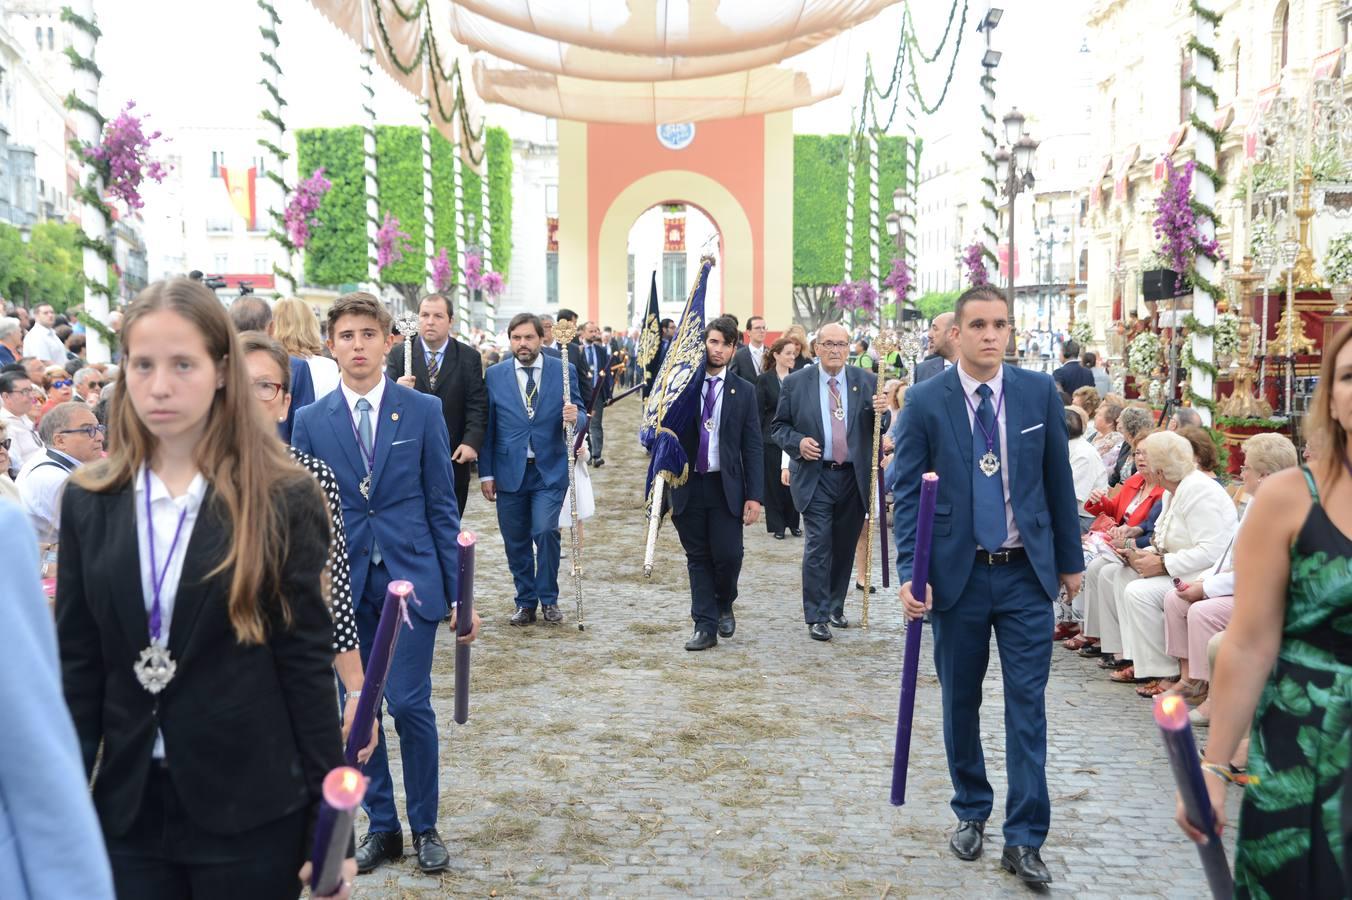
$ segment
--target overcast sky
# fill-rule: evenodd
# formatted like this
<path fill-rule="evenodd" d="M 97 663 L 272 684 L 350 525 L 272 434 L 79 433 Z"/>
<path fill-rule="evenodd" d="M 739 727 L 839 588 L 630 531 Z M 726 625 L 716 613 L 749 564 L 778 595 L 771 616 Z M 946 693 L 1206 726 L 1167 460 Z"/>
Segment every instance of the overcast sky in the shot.
<path fill-rule="evenodd" d="M 100 106 L 110 113 L 132 98 L 155 126 L 171 135 L 175 127 L 189 125 L 251 126 L 264 100 L 257 83 L 262 74 L 257 28 L 263 17 L 254 0 L 218 0 L 208 8 L 181 0 L 136 0 L 134 15 L 127 15 L 128 0 L 95 0 L 102 34 L 97 59 L 104 72 Z M 350 124 L 359 116 L 359 78 L 356 49 L 304 0 L 274 0 L 283 21 L 281 58 L 288 123 L 297 127 Z M 1028 109 L 1056 93 L 1058 80 L 1076 63 L 1083 36 L 1082 17 L 1089 0 L 1061 0 L 1052 16 L 1045 0 L 1006 0 L 1004 17 L 994 36 L 995 47 L 1005 53 L 998 71 L 1001 114 L 1010 102 Z M 795 130 L 802 133 L 840 133 L 847 130 L 862 87 L 864 53 L 871 54 L 880 79 L 889 76 L 898 40 L 902 7 L 895 6 L 852 34 L 846 85 L 841 96 L 795 112 Z M 987 5 L 972 3 L 953 86 L 940 113 L 917 121 L 922 137 L 971 128 L 978 102 L 979 60 L 985 41 L 975 28 Z M 415 102 L 388 78 L 379 77 L 376 105 L 383 123 L 415 124 L 419 121 Z M 928 52 L 937 44 L 948 18 L 950 3 L 939 0 L 918 0 L 914 4 L 920 43 Z M 920 87 L 931 102 L 943 86 L 949 54 L 946 50 L 941 61 L 919 72 Z M 901 115 L 893 129 L 901 133 Z"/>

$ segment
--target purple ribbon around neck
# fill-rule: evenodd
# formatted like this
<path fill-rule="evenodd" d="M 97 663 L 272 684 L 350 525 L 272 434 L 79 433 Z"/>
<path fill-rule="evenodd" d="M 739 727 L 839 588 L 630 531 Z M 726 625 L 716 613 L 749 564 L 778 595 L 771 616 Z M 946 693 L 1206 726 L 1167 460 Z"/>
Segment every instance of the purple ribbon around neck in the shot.
<path fill-rule="evenodd" d="M 372 445 L 369 453 L 363 445 L 357 425 L 356 416 L 349 408 L 349 419 L 354 435 L 354 439 L 361 455 L 366 464 L 368 475 L 374 471 L 374 461 L 375 447 L 377 443 L 380 424 L 379 409 L 373 405 L 370 414 L 375 421 L 372 432 Z"/>
<path fill-rule="evenodd" d="M 974 421 L 980 429 L 985 440 L 988 453 L 993 453 L 996 439 L 998 435 L 998 419 L 1003 406 L 1004 390 L 1003 385 L 994 412 L 994 427 L 988 430 L 980 418 L 977 406 L 973 404 L 970 396 L 964 391 L 964 398 L 972 412 Z"/>
<path fill-rule="evenodd" d="M 151 505 L 151 492 L 150 471 L 148 465 L 145 469 L 144 487 L 145 493 L 145 516 L 151 568 L 153 600 L 149 618 L 149 633 L 152 641 L 159 640 L 162 633 L 162 607 L 161 598 L 163 585 L 170 567 L 186 521 L 187 509 L 181 509 L 174 537 L 171 543 L 163 570 L 158 569 L 156 554 L 156 540 Z"/>

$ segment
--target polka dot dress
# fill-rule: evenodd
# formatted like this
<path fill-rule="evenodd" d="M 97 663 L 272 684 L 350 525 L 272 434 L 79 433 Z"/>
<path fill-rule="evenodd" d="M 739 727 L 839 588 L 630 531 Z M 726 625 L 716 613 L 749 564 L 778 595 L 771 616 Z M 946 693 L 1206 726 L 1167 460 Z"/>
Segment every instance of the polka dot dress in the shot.
<path fill-rule="evenodd" d="M 355 619 L 340 493 L 335 474 L 327 463 L 294 448 L 289 448 L 293 458 L 316 478 L 324 493 L 332 526 L 332 532 L 326 569 L 328 575 L 330 607 L 334 620 L 335 631 L 334 650 L 336 654 L 358 649 L 359 643 Z"/>

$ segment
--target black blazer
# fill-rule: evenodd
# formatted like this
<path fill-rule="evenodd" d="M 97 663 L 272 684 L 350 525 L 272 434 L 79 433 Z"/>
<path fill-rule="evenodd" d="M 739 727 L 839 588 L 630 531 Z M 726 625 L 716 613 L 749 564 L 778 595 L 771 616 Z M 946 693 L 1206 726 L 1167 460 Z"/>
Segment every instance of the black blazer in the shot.
<path fill-rule="evenodd" d="M 278 492 L 277 500 L 289 546 L 281 584 L 293 617 L 287 628 L 276 610 L 269 618 L 267 642 L 244 646 L 237 641 L 226 611 L 231 571 L 209 575 L 226 551 L 227 530 L 223 506 L 208 489 L 189 541 L 170 627 L 168 648 L 178 667 L 174 678 L 157 697 L 146 691 L 136 679 L 132 666 L 148 643 L 148 619 L 143 598 L 133 485 L 108 494 L 94 494 L 72 483 L 64 490 L 56 613 L 64 690 L 88 772 L 102 740 L 103 756 L 92 797 L 106 835 L 125 835 L 142 804 L 158 727 L 163 733 L 169 774 L 188 816 L 206 831 L 235 835 L 308 807 L 313 824 L 325 774 L 344 763 L 332 667 L 334 625 L 321 593 L 320 579 L 328 549 L 329 526 L 323 498 L 308 473 Z"/>
<path fill-rule="evenodd" d="M 578 343 L 574 341 L 568 345 L 568 359 L 580 376 L 579 389 L 581 395 L 583 410 L 591 410 L 592 390 L 589 378 L 583 374 L 586 369 L 586 363 Z M 562 355 L 556 348 L 542 347 L 543 353 L 562 359 Z"/>
<path fill-rule="evenodd" d="M 588 350 L 584 347 L 579 348 L 578 358 L 574 363 L 581 362 L 578 372 L 588 393 L 583 395 L 589 407 L 593 401 L 598 405 L 604 404 L 610 395 L 609 367 L 611 362 L 611 357 L 604 343 L 599 343 L 591 346 L 595 346 L 599 357 L 599 371 L 602 379 L 593 387 L 592 380 L 597 373 L 591 368 Z"/>
<path fill-rule="evenodd" d="M 757 412 L 754 385 L 726 370 L 719 421 L 719 461 L 723 488 L 729 512 L 740 520 L 746 500 L 764 503 L 764 471 L 763 444 Z M 689 471 L 694 474 L 698 452 L 699 431 L 703 426 L 698 410 L 691 424 L 679 437 L 689 461 Z M 690 486 L 688 482 L 672 491 L 672 507 L 675 513 L 683 512 L 688 501 Z M 702 408 L 705 374 L 701 369 L 698 379 L 699 402 Z"/>
<path fill-rule="evenodd" d="M 412 371 L 415 377 L 415 389 L 422 393 L 435 395 L 440 399 L 452 451 L 460 444 L 467 444 L 477 452 L 481 449 L 487 427 L 488 403 L 481 357 L 474 349 L 453 338 L 448 340 L 435 387 L 428 380 L 425 349 L 421 337 L 415 337 L 412 359 Z M 402 352 L 394 352 L 387 361 L 387 377 L 394 381 L 404 375 L 404 361 Z"/>
<path fill-rule="evenodd" d="M 756 383 L 756 391 L 758 400 L 759 414 L 763 439 L 767 444 L 774 443 L 771 434 L 771 425 L 777 408 L 782 387 L 781 382 L 773 368 L 760 375 Z"/>
<path fill-rule="evenodd" d="M 758 384 L 759 375 L 755 367 L 755 362 L 752 358 L 752 350 L 749 345 L 743 345 L 736 350 L 730 365 L 731 370 L 740 377 L 754 385 Z"/>

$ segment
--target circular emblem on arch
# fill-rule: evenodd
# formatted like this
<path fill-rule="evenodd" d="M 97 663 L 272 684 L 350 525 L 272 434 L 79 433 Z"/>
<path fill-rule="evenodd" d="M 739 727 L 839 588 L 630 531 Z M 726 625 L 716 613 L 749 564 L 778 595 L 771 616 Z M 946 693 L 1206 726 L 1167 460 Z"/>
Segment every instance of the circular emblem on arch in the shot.
<path fill-rule="evenodd" d="M 656 126 L 657 139 L 665 147 L 672 150 L 682 150 L 689 146 L 694 140 L 696 128 L 694 123 L 663 123 Z"/>

